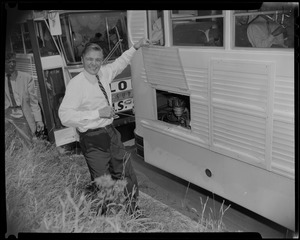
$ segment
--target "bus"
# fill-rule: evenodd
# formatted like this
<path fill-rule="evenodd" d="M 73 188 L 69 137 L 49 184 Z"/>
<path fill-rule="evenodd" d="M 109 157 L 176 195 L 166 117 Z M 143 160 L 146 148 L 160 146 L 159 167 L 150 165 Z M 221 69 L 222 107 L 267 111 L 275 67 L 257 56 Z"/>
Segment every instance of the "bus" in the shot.
<path fill-rule="evenodd" d="M 96 10 L 83 11 L 75 10 L 26 10 L 18 12 L 16 18 L 18 18 L 14 24 L 8 22 L 9 27 L 7 37 L 7 48 L 15 52 L 17 56 L 17 70 L 24 71 L 32 75 L 36 85 L 39 100 L 42 110 L 49 141 L 59 146 L 78 141 L 78 137 L 75 128 L 67 128 L 61 124 L 58 114 L 58 110 L 61 102 L 64 96 L 66 86 L 71 79 L 83 70 L 81 58 L 81 53 L 86 43 L 91 42 L 97 43 L 102 47 L 104 55 L 104 64 L 108 63 L 114 60 L 130 47 L 128 43 L 127 24 L 127 12 L 123 10 L 112 11 Z M 113 106 L 116 113 L 115 127 L 135 122 L 134 114 L 133 95 L 131 81 L 131 70 L 129 65 L 122 73 L 118 75 L 111 84 Z"/>
<path fill-rule="evenodd" d="M 136 53 L 132 61 L 131 68 L 136 127 L 134 131 L 137 153 L 148 163 L 224 198 L 295 232 L 295 163 L 294 118 L 294 23 L 299 3 L 285 3 L 263 3 L 258 9 L 242 10 L 171 10 L 131 11 L 127 12 L 129 41 L 135 42 L 143 36 L 152 40 L 153 45 L 143 48 Z M 269 34 L 263 31 L 263 26 L 267 29 L 282 28 L 282 33 L 268 38 L 274 42 L 268 45 L 258 40 L 260 34 Z"/>

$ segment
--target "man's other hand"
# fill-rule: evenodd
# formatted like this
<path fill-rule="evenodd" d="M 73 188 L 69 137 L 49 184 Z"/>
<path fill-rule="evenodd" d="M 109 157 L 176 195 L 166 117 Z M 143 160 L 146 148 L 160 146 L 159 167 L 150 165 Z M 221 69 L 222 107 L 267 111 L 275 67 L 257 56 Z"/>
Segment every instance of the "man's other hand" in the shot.
<path fill-rule="evenodd" d="M 103 108 L 98 110 L 99 114 L 99 117 L 102 118 L 110 118 L 114 116 L 114 110 L 111 106 L 107 106 Z"/>

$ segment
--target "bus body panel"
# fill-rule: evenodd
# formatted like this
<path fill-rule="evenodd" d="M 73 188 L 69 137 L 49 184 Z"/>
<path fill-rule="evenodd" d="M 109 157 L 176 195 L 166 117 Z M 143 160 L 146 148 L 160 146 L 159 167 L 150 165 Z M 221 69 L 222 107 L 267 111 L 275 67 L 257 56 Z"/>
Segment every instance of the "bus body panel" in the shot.
<path fill-rule="evenodd" d="M 146 67 L 144 81 L 148 81 L 143 85 L 148 85 L 149 99 L 155 89 L 167 89 L 178 92 L 182 92 L 190 95 L 192 120 L 191 122 L 192 130 L 191 134 L 196 134 L 208 149 L 227 153 L 225 147 L 219 144 L 220 140 L 216 135 L 219 127 L 223 129 L 228 126 L 219 121 L 236 121 L 240 128 L 227 130 L 237 131 L 243 141 L 257 141 L 257 149 L 252 149 L 252 156 L 246 157 L 246 150 L 244 158 L 239 155 L 239 159 L 269 170 L 272 168 L 271 154 L 280 151 L 284 154 L 285 149 L 272 149 L 272 142 L 280 142 L 278 132 L 285 125 L 290 130 L 285 132 L 288 142 L 284 143 L 292 146 L 288 151 L 292 151 L 289 156 L 283 157 L 287 163 L 281 161 L 282 168 L 287 168 L 286 177 L 294 174 L 290 159 L 293 155 L 294 124 L 293 117 L 293 86 L 288 87 L 288 83 L 293 83 L 292 71 L 294 64 L 290 55 L 276 55 L 265 57 L 263 61 L 254 61 L 260 57 L 254 54 L 243 54 L 242 58 L 236 53 L 221 54 L 216 52 L 195 51 L 191 52 L 180 49 L 179 57 L 183 66 L 185 78 L 173 71 L 174 77 L 169 77 L 169 64 L 161 62 L 156 68 L 151 65 L 151 73 L 158 71 L 167 73 L 162 75 L 156 74 L 156 82 L 151 82 L 152 75 L 148 76 Z M 142 111 L 136 106 L 137 117 L 153 120 L 157 118 L 155 111 Z M 156 106 L 154 97 L 148 100 L 143 92 L 143 98 L 136 100 L 141 106 L 151 102 Z M 175 84 L 178 79 L 188 85 L 188 90 L 182 88 L 183 84 Z M 285 101 L 289 104 L 289 108 L 284 108 L 279 104 Z M 287 68 L 281 68 L 275 70 L 275 66 L 286 64 Z M 229 148 L 228 154 L 234 154 Z M 143 52 L 144 55 L 148 54 L 148 50 Z M 168 51 L 161 48 L 160 52 Z M 138 85 L 137 89 L 145 88 Z M 265 131 L 260 136 L 260 131 Z M 136 93 L 138 98 L 141 94 Z M 221 72 L 222 68 L 227 69 Z M 244 103 L 239 101 L 249 101 Z M 253 134 L 254 130 L 258 134 Z M 284 89 L 281 85 L 285 84 Z M 249 123 L 244 122 L 248 119 Z M 231 143 L 236 145 L 239 143 Z M 233 95 L 238 94 L 242 96 Z"/>
<path fill-rule="evenodd" d="M 273 173 L 254 166 L 204 148 L 196 144 L 193 138 L 187 142 L 188 136 L 173 134 L 169 131 L 168 127 L 158 127 L 150 120 L 142 120 L 144 148 L 145 162 L 164 170 L 227 199 L 280 224 L 290 229 L 294 229 L 295 217 L 295 193 L 294 195 L 295 184 L 293 180 Z M 211 172 L 211 178 L 206 174 L 207 170 Z"/>
<path fill-rule="evenodd" d="M 295 214 L 294 123 L 294 53 L 292 48 L 287 50 L 250 48 L 246 49 L 231 48 L 231 36 L 227 33 L 223 48 L 206 48 L 187 46 L 170 46 L 172 29 L 170 18 L 170 11 L 164 11 L 165 46 L 151 46 L 136 53 L 132 61 L 132 79 L 135 108 L 136 127 L 135 131 L 137 147 L 146 162 L 204 188 L 290 229 L 295 230 Z M 189 98 L 190 116 L 190 129 L 159 120 L 160 96 L 169 95 Z M 129 22 L 131 38 L 146 32 L 141 27 Z M 147 15 L 146 10 L 144 14 L 132 12 L 127 17 L 142 22 Z M 231 12 L 225 11 L 225 29 L 231 29 Z M 211 174 L 209 178 L 207 171 Z"/>

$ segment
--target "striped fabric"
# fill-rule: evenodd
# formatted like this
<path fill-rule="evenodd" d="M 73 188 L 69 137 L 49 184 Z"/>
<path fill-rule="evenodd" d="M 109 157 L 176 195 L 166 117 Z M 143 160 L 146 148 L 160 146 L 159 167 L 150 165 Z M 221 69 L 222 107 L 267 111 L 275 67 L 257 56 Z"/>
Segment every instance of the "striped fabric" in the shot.
<path fill-rule="evenodd" d="M 110 105 L 108 97 L 106 92 L 100 80 L 98 75 L 96 75 L 96 77 L 98 81 L 99 86 L 105 97 L 108 103 L 108 105 Z"/>
<path fill-rule="evenodd" d="M 8 74 L 7 73 L 8 83 L 9 91 L 12 104 L 13 109 L 14 108 L 17 107 L 17 106 L 13 93 L 11 82 L 10 77 L 12 75 Z"/>

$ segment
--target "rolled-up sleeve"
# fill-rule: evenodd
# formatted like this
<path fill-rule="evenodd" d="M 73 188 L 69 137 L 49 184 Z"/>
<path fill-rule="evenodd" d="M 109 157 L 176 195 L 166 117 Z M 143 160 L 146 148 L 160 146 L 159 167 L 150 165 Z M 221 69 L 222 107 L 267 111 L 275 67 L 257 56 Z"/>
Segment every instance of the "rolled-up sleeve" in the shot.
<path fill-rule="evenodd" d="M 92 120 L 99 118 L 99 114 L 98 110 L 89 110 L 91 111 L 84 110 L 86 111 L 79 110 L 83 95 L 82 94 L 82 86 L 76 81 L 71 80 L 67 86 L 64 98 L 59 108 L 59 117 L 63 125 L 69 127 L 83 127 L 87 124 Z"/>
<path fill-rule="evenodd" d="M 105 66 L 107 68 L 111 71 L 112 75 L 110 76 L 112 76 L 110 80 L 112 81 L 115 77 L 123 71 L 130 62 L 133 56 L 136 51 L 134 48 L 135 47 L 132 47 L 126 51 L 118 58 L 112 63 Z"/>

